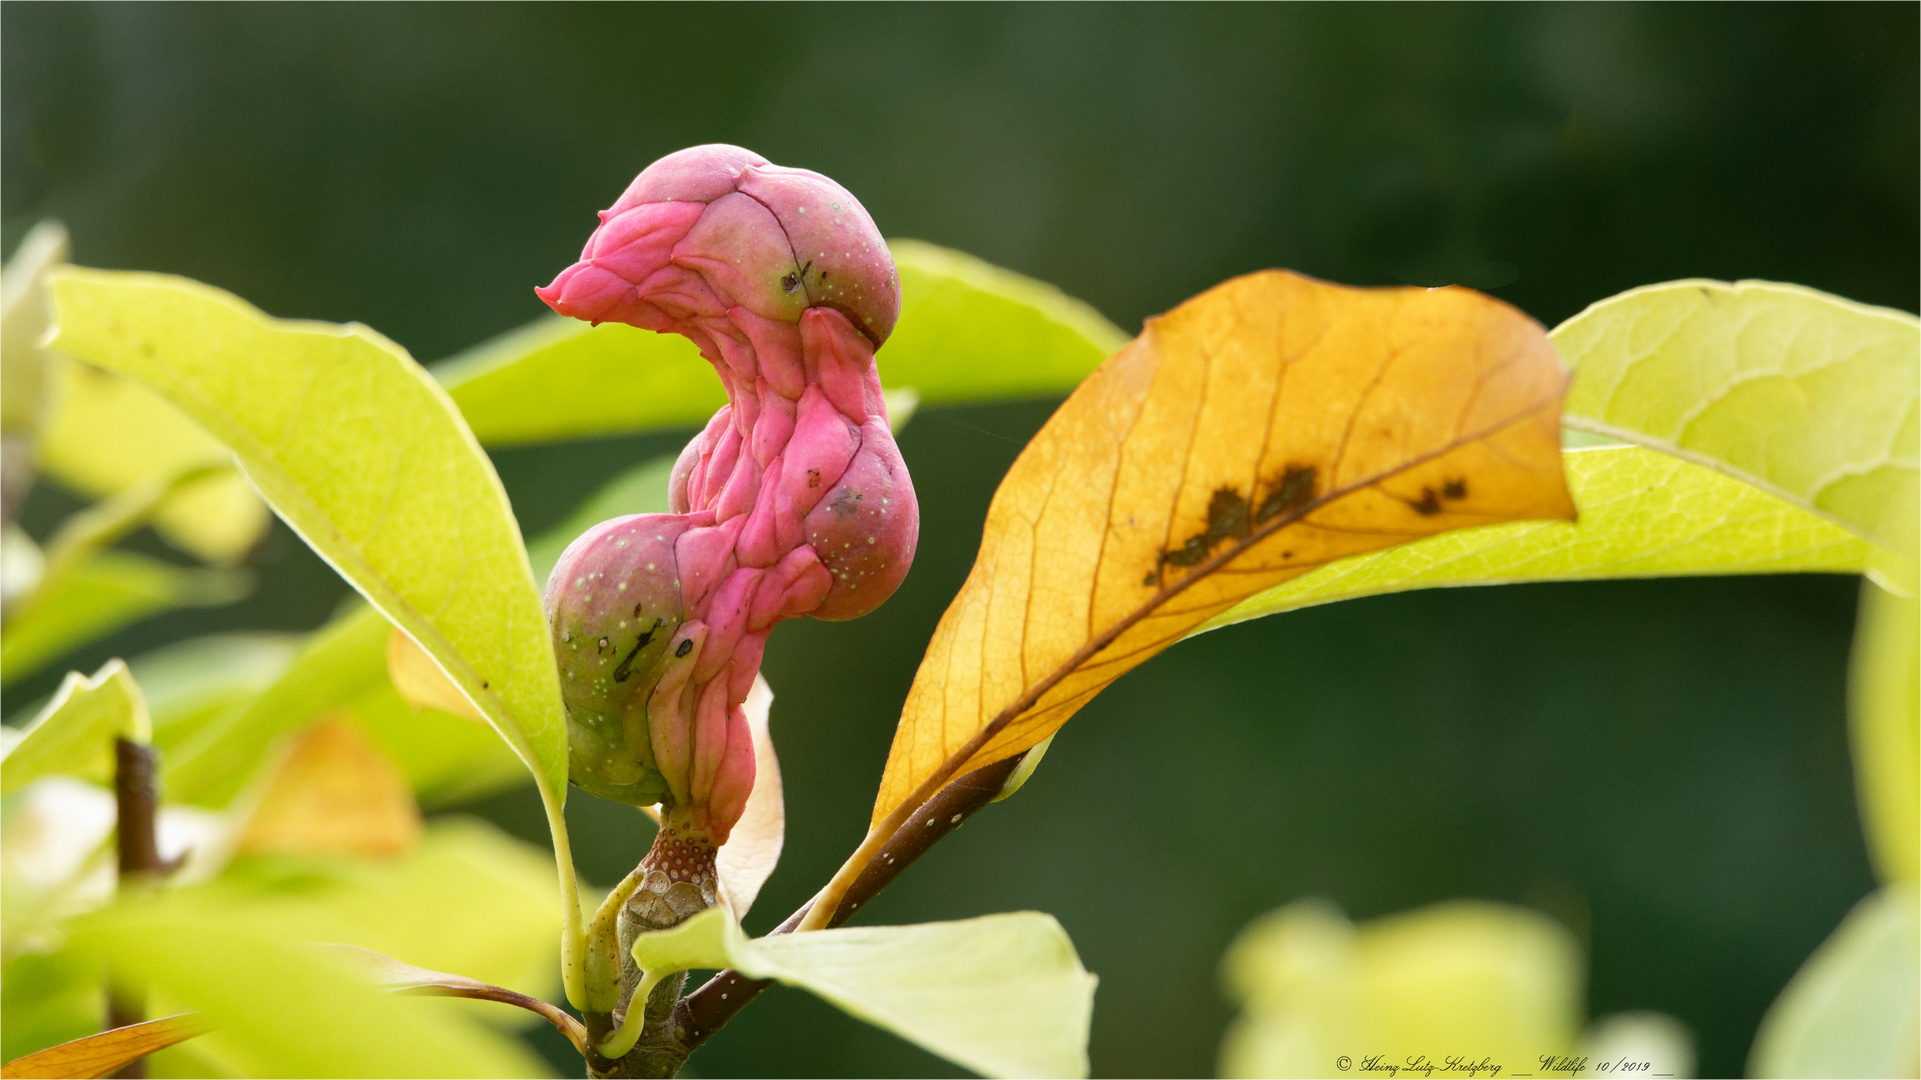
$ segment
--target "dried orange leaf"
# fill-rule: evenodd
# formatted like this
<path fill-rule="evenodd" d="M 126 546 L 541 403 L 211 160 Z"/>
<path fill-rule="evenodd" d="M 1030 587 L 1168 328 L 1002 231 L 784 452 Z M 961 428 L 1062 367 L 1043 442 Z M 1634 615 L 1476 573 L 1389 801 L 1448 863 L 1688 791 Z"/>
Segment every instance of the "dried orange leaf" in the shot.
<path fill-rule="evenodd" d="M 195 1014 L 188 1013 L 118 1028 L 77 1039 L 19 1058 L 0 1067 L 0 1079 L 39 1080 L 43 1078 L 91 1078 L 106 1077 L 139 1058 L 203 1034 L 208 1028 Z"/>
<path fill-rule="evenodd" d="M 423 834 L 422 818 L 403 773 L 349 720 L 337 715 L 319 721 L 302 733 L 273 775 L 239 836 L 240 852 L 283 852 L 305 854 L 341 854 L 376 858 L 398 856 L 411 850 Z"/>
<path fill-rule="evenodd" d="M 1466 289 L 1357 289 L 1270 270 L 1225 282 L 1157 319 L 1084 382 L 1023 451 L 994 496 L 974 569 L 938 626 L 908 697 L 873 814 L 876 835 L 957 776 L 1036 746 L 1106 685 L 1230 606 L 1329 561 L 1458 528 L 1521 519 L 1574 518 L 1560 459 L 1559 415 L 1568 377 L 1541 325 L 1506 304 Z"/>

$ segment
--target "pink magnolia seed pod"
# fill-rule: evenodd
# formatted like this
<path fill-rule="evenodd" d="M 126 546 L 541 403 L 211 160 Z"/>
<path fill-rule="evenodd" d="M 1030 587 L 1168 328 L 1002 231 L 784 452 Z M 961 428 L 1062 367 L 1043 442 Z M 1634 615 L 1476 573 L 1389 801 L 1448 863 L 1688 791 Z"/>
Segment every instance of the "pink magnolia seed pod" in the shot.
<path fill-rule="evenodd" d="M 712 145 L 682 150 L 650 165 L 606 212 L 577 261 L 537 294 L 562 315 L 682 334 L 715 366 L 730 400 L 683 452 L 671 476 L 669 513 L 606 522 L 574 543 L 557 567 L 546 592 L 569 718 L 573 783 L 623 801 L 665 803 L 679 829 L 721 844 L 742 810 L 754 779 L 751 740 L 740 706 L 753 682 L 768 632 L 784 618 L 849 619 L 874 610 L 896 589 L 913 561 L 919 515 L 910 477 L 889 428 L 873 353 L 895 326 L 900 304 L 898 275 L 879 232 L 854 196 L 817 172 L 779 167 L 739 147 Z"/>

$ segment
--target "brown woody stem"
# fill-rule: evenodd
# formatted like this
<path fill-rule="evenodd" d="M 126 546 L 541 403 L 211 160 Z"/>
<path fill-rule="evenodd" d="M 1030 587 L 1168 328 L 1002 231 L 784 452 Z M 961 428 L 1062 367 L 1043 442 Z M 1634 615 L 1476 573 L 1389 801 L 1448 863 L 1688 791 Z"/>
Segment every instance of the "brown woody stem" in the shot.
<path fill-rule="evenodd" d="M 117 891 L 125 896 L 148 888 L 168 869 L 158 849 L 156 824 L 158 801 L 157 776 L 157 753 L 152 747 L 116 737 L 115 744 L 116 845 L 117 851 Z M 144 995 L 135 987 L 109 979 L 106 1025 L 108 1030 L 139 1024 L 144 1018 Z M 133 1060 L 111 1075 L 115 1077 L 145 1078 L 146 1066 L 144 1057 Z"/>

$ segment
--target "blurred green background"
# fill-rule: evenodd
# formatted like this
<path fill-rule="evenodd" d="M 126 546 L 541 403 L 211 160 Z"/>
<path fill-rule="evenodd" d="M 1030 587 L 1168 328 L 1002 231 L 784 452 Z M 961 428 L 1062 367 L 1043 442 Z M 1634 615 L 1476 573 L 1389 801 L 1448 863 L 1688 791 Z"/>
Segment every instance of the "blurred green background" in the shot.
<path fill-rule="evenodd" d="M 1062 286 L 1127 328 L 1228 276 L 1273 265 L 1356 284 L 1461 282 L 1490 290 L 1551 325 L 1617 290 L 1685 276 L 1781 279 L 1912 311 L 1918 298 L 1916 5 L 1058 6 L 7 5 L 0 7 L 0 240 L 8 250 L 44 215 L 68 222 L 78 263 L 183 273 L 235 291 L 276 315 L 364 321 L 432 361 L 538 315 L 532 289 L 569 263 L 603 208 L 644 164 L 682 145 L 722 140 L 831 175 L 859 195 L 886 234 L 943 243 Z M 904 877 L 863 919 L 897 923 L 1034 907 L 1057 914 L 1100 979 L 1091 1051 L 1096 1075 L 1210 1075 L 1228 1011 L 1215 977 L 1221 951 L 1249 918 L 1302 895 L 1327 895 L 1358 919 L 1462 895 L 1529 904 L 1566 921 L 1591 948 L 1590 1012 L 1659 1008 L 1693 1027 L 1703 1076 L 1739 1074 L 1760 1015 L 1807 953 L 1872 886 L 1854 809 L 1842 714 L 1855 582 L 1802 577 L 1456 590 L 1371 599 L 1249 623 L 1188 642 L 1123 679 L 1065 729 L 1033 784 L 977 819 Z M 993 486 L 1052 402 L 922 411 L 900 439 L 923 505 L 916 569 L 891 603 L 859 623 L 788 625 L 766 654 L 790 811 L 788 852 L 748 924 L 763 931 L 813 892 L 861 834 L 897 710 L 934 622 L 967 571 Z M 698 1075 L 950 1075 L 955 1069 L 800 993 L 773 992 L 692 1060 Z M 242 604 L 161 616 L 78 653 L 8 692 L 8 713 L 51 690 L 58 672 L 225 627 L 315 628 L 346 588 L 283 527 L 252 556 L 262 587 Z M 496 452 L 523 526 L 538 532 L 621 468 L 682 444 L 680 433 Z M 650 831 L 633 811 L 576 794 L 570 809 L 582 873 L 610 884 L 644 851 Z M 528 790 L 470 807 L 543 844 L 537 804 Z M 80 502 L 43 483 L 23 517 L 36 536 Z M 556 1035 L 543 1048 L 576 1069 Z"/>

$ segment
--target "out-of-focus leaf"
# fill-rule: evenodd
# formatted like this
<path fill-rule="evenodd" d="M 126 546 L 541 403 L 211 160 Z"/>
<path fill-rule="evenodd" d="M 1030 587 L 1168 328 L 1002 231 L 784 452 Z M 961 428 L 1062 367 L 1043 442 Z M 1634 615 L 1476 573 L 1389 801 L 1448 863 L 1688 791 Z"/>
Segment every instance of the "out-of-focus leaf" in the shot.
<path fill-rule="evenodd" d="M 252 575 L 241 569 L 186 568 L 131 552 L 106 550 L 69 573 L 8 625 L 0 644 L 0 683 L 12 682 L 33 673 L 71 649 L 147 617 L 173 608 L 219 606 L 243 598 L 252 588 Z"/>
<path fill-rule="evenodd" d="M 1864 583 L 1850 673 L 1850 728 L 1857 796 L 1870 850 L 1880 877 L 1887 883 L 1921 881 L 1921 686 L 1921 601 L 1890 593 L 1871 583 Z"/>
<path fill-rule="evenodd" d="M 1913 885 L 1905 883 L 1885 887 L 1858 903 L 1835 931 L 1805 962 L 1763 1019 L 1749 1061 L 1749 1074 L 1758 1077 L 1908 1077 L 1921 1068 L 1921 921 Z"/>
<path fill-rule="evenodd" d="M 881 380 L 891 390 L 912 389 L 927 405 L 1065 393 L 1126 341 L 1126 336 L 1090 307 L 1048 286 L 954 251 L 912 240 L 892 242 L 902 289 L 902 311 L 894 331 L 877 356 Z M 676 335 L 657 334 L 616 323 L 593 325 L 549 315 L 434 367 L 481 442 L 498 446 L 701 425 L 727 400 L 722 389 L 692 343 Z M 914 407 L 914 399 L 889 396 L 889 415 L 898 430 Z"/>
<path fill-rule="evenodd" d="M 4 835 L 0 840 L 0 964 L 14 964 L 30 953 L 45 953 L 58 949 L 63 938 L 61 921 L 109 902 L 117 886 L 111 840 L 117 817 L 113 793 L 103 786 L 67 776 L 44 777 L 7 800 Z M 222 869 L 228 853 L 231 824 L 224 816 L 195 808 L 162 804 L 157 817 L 156 837 L 162 861 L 179 867 L 167 877 L 171 885 L 206 880 Z M 8 1057 L 86 1032 L 72 1031 L 25 1048 L 8 1041 Z M 11 1040 L 19 996 L 6 999 L 6 1037 Z M 94 1030 L 101 1013 L 90 1013 L 86 1030 Z"/>
<path fill-rule="evenodd" d="M 385 682 L 384 647 L 390 627 L 376 610 L 362 606 L 317 631 L 292 663 L 259 695 L 231 707 L 201 725 L 198 731 L 163 757 L 163 787 L 170 799 L 210 806 L 224 806 L 261 764 L 270 748 L 311 721 Z"/>
<path fill-rule="evenodd" d="M 567 772 L 565 733 L 547 625 L 509 504 L 491 465 L 439 386 L 397 346 L 364 327 L 274 320 L 227 293 L 192 281 L 161 275 L 65 269 L 55 274 L 51 288 L 58 327 L 57 350 L 148 384 L 231 447 L 248 477 L 288 523 L 393 622 L 426 648 L 536 773 L 556 808 L 564 795 Z"/>
<path fill-rule="evenodd" d="M 905 704 L 863 852 L 871 853 L 904 815 L 955 777 L 1039 744 L 1111 681 L 1241 601 L 1332 560 L 1471 525 L 1574 515 L 1562 477 L 1558 414 L 1566 375 L 1539 325 L 1506 305 L 1466 289 L 1352 289 L 1273 270 L 1229 281 L 1162 316 L 1082 384 L 1021 454 L 995 494 L 974 569 L 939 624 Z M 865 862 L 859 854 L 843 870 L 843 882 Z"/>
<path fill-rule="evenodd" d="M 112 660 L 90 678 L 71 672 L 47 706 L 28 726 L 0 763 L 0 793 L 11 794 L 46 776 L 67 775 L 103 781 L 111 776 L 115 738 L 144 743 L 150 739 L 150 721 L 142 694 L 123 661 Z"/>
<path fill-rule="evenodd" d="M 199 1012 L 211 1028 L 206 1049 L 245 1075 L 358 1077 L 535 1076 L 547 1071 L 523 1046 L 434 1001 L 387 995 L 343 961 L 311 948 L 278 906 L 201 889 L 172 891 L 145 902 L 125 903 L 73 923 L 74 946 L 89 957 L 111 958 L 117 973 L 139 981 L 157 995 Z"/>
<path fill-rule="evenodd" d="M 206 1027 L 202 1020 L 193 1014 L 183 1014 L 118 1028 L 74 1040 L 8 1063 L 0 1071 L 0 1078 L 88 1078 L 107 1077 L 138 1058 L 205 1033 Z"/>
<path fill-rule="evenodd" d="M 1921 320 L 1905 312 L 1861 305 L 1796 285 L 1690 280 L 1641 287 L 1593 305 L 1552 332 L 1553 341 L 1578 372 L 1566 404 L 1568 425 L 1652 447 L 1731 473 L 1842 523 L 1913 561 L 1916 549 L 1917 488 L 1921 488 Z"/>
<path fill-rule="evenodd" d="M 42 220 L 29 231 L 0 275 L 0 435 L 32 434 L 39 424 L 44 398 L 44 359 L 38 343 L 48 324 L 43 278 L 49 269 L 67 261 L 70 239 L 62 223 Z"/>
<path fill-rule="evenodd" d="M 511 750 L 491 729 L 440 711 L 418 709 L 404 702 L 389 681 L 386 654 L 391 627 L 374 609 L 359 606 L 312 635 L 295 661 L 268 686 L 201 719 L 176 742 L 163 739 L 165 782 L 169 797 L 209 806 L 225 806 L 265 761 L 274 746 L 323 714 L 351 715 L 404 773 L 422 804 L 437 805 L 481 795 L 530 779 Z"/>
<path fill-rule="evenodd" d="M 1607 578 L 1818 571 L 1859 573 L 1869 567 L 1874 546 L 1848 530 L 1745 482 L 1667 454 L 1634 446 L 1569 451 L 1565 457 L 1567 479 L 1580 514 L 1578 522 L 1516 522 L 1455 531 L 1382 551 L 1334 562 L 1249 598 L 1207 623 L 1199 632 L 1282 611 L 1363 596 L 1421 588 Z"/>
<path fill-rule="evenodd" d="M 1561 925 L 1528 910 L 1474 901 L 1449 902 L 1355 927 L 1325 901 L 1301 901 L 1262 917 L 1243 930 L 1223 961 L 1228 993 L 1244 1007 L 1223 1043 L 1221 1070 L 1226 1077 L 1331 1076 L 1337 1058 L 1350 1055 L 1358 1065 L 1369 1055 L 1402 1068 L 1419 1056 L 1438 1062 L 1446 1051 L 1507 1066 L 1570 1052 L 1580 1031 L 1583 976 L 1579 947 Z"/>
<path fill-rule="evenodd" d="M 100 969 L 69 953 L 31 953 L 8 959 L 0 983 L 0 1001 L 5 1001 L 5 1024 L 0 1026 L 0 1060 L 12 1061 L 27 1054 L 97 1032 L 107 1009 Z"/>
<path fill-rule="evenodd" d="M 1578 1056 L 1588 1059 L 1589 1067 L 1576 1075 L 1599 1075 L 1599 1066 L 1606 1064 L 1608 1073 L 1672 1077 L 1690 1077 L 1694 1075 L 1695 1057 L 1692 1035 L 1684 1024 L 1669 1015 L 1654 1012 L 1636 1011 L 1607 1016 L 1595 1022 L 1583 1037 Z M 1638 1069 L 1623 1068 L 1628 1063 L 1634 1063 Z"/>
<path fill-rule="evenodd" d="M 38 544 L 26 533 L 15 524 L 9 522 L 0 527 L 0 612 L 5 612 L 4 617 L 11 617 L 14 604 L 31 592 L 38 583 L 45 568 L 44 555 Z"/>
<path fill-rule="evenodd" d="M 656 333 L 617 323 L 589 324 L 555 315 L 542 318 L 435 366 L 435 374 L 447 387 L 478 439 L 489 445 L 509 445 L 701 425 L 728 400 L 717 377 L 692 343 L 677 335 Z"/>
<path fill-rule="evenodd" d="M 851 1014 L 970 1069 L 989 1077 L 1080 1077 L 1089 1073 L 1086 1049 L 1096 978 L 1085 971 L 1066 933 L 1051 916 L 1034 912 L 1007 913 L 959 921 L 902 926 L 846 928 L 746 939 L 724 909 L 715 908 L 666 931 L 640 935 L 633 946 L 633 957 L 650 979 L 687 968 L 730 967 L 754 978 L 769 978 L 811 991 Z"/>
<path fill-rule="evenodd" d="M 434 971 L 403 963 L 374 951 L 351 945 L 332 945 L 331 948 L 362 966 L 376 983 L 391 990 L 492 1001 L 525 1009 L 548 1020 L 584 1055 L 588 1048 L 587 1033 L 580 1021 L 548 1002 L 460 975 Z"/>
<path fill-rule="evenodd" d="M 153 725 L 155 744 L 165 755 L 197 732 L 200 726 L 230 708 L 261 693 L 283 673 L 302 649 L 302 638 L 293 634 L 257 632 L 210 635 L 178 642 L 130 659 L 129 666 L 145 695 Z"/>
<path fill-rule="evenodd" d="M 43 287 L 45 271 L 67 259 L 68 239 L 65 228 L 56 221 L 43 221 L 36 225 L 20 243 L 13 258 L 0 274 L 0 527 L 12 527 L 17 506 L 33 483 L 35 441 L 45 413 L 47 356 L 38 345 L 49 320 Z"/>
<path fill-rule="evenodd" d="M 765 679 L 758 674 L 742 706 L 753 736 L 755 757 L 755 781 L 743 814 L 716 855 L 716 870 L 721 894 L 737 919 L 746 916 L 760 890 L 778 862 L 784 845 L 784 793 L 779 765 L 769 728 L 770 707 L 774 696 Z"/>
<path fill-rule="evenodd" d="M 269 780 L 238 838 L 238 849 L 242 854 L 285 853 L 392 858 L 406 853 L 419 841 L 424 825 L 405 778 L 354 725 L 343 718 L 325 718 L 300 734 Z"/>
<path fill-rule="evenodd" d="M 348 702 L 343 708 L 402 770 L 422 806 L 431 809 L 468 800 L 532 782 L 530 775 L 508 747 L 486 725 L 436 709 L 422 709 L 406 703 L 390 684 L 375 687 Z"/>
<path fill-rule="evenodd" d="M 394 688 L 408 704 L 421 709 L 434 709 L 484 724 L 486 719 L 459 690 L 427 653 L 402 632 L 395 628 L 389 636 L 386 656 L 389 676 Z"/>
<path fill-rule="evenodd" d="M 52 478 L 88 496 L 108 497 L 142 484 L 230 460 L 228 450 L 179 409 L 148 388 L 120 375 L 56 357 L 50 368 L 52 412 L 40 435 L 41 466 Z M 239 558 L 251 547 L 270 522 L 265 507 L 243 477 L 224 470 L 171 493 L 155 514 L 154 527 L 170 542 L 205 559 L 224 563 Z"/>
<path fill-rule="evenodd" d="M 889 241 L 901 277 L 902 309 L 896 328 L 877 357 L 885 385 L 915 387 L 925 405 L 943 405 L 995 399 L 1060 395 L 1072 388 L 1127 342 L 1129 336 L 1091 307 L 1052 286 L 998 267 L 961 252 L 914 240 Z"/>

